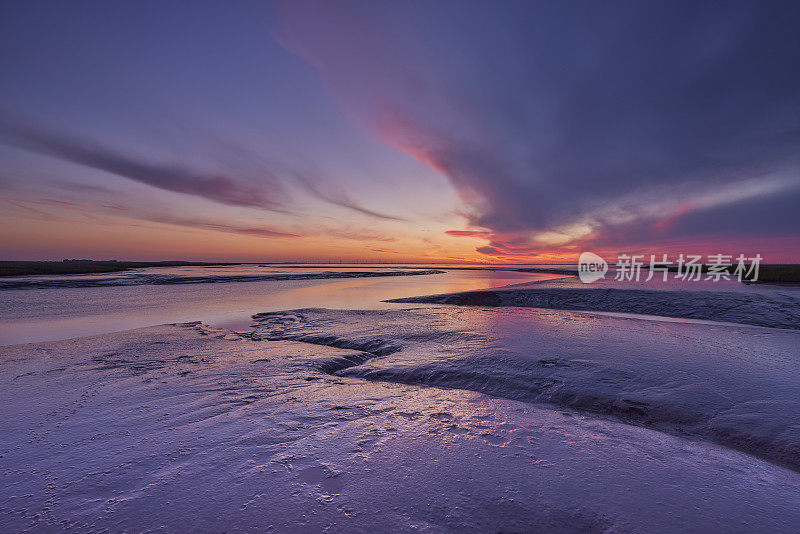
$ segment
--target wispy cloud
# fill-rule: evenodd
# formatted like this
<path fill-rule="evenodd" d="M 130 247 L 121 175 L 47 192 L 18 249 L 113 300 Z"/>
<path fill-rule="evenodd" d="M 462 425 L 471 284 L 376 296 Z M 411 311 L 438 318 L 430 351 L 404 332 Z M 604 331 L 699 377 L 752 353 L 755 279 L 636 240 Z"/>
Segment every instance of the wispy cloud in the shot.
<path fill-rule="evenodd" d="M 0 195 L 1 200 L 20 210 L 20 216 L 53 222 L 83 220 L 91 220 L 92 224 L 117 226 L 122 225 L 138 226 L 142 223 L 166 224 L 186 228 L 214 231 L 263 238 L 299 238 L 304 236 L 297 233 L 260 225 L 232 222 L 223 218 L 193 217 L 173 213 L 164 208 L 141 207 L 119 204 L 93 203 L 89 202 L 77 203 L 69 201 L 43 198 L 19 198 L 6 195 Z"/>
<path fill-rule="evenodd" d="M 491 236 L 491 232 L 484 231 L 464 230 L 448 230 L 444 234 L 454 237 L 476 237 L 487 238 Z"/>
<path fill-rule="evenodd" d="M 208 230 L 265 238 L 298 238 L 303 237 L 298 234 L 277 230 L 261 226 L 236 224 L 217 220 L 190 218 L 173 215 L 165 215 L 161 214 L 146 216 L 145 218 L 150 221 Z"/>
<path fill-rule="evenodd" d="M 350 197 L 344 189 L 336 184 L 324 184 L 307 176 L 297 175 L 296 177 L 298 184 L 302 186 L 304 190 L 319 199 L 334 205 L 340 206 L 367 216 L 384 220 L 401 221 L 405 221 L 406 219 L 396 216 L 378 212 L 365 207 Z"/>
<path fill-rule="evenodd" d="M 283 181 L 270 169 L 258 168 L 258 180 L 236 176 L 235 173 L 219 173 L 195 170 L 177 163 L 152 162 L 144 158 L 112 149 L 99 143 L 33 126 L 20 120 L 13 121 L 0 116 L 0 143 L 106 172 L 160 189 L 201 197 L 225 205 L 251 207 L 282 213 L 296 213 L 289 205 L 283 185 L 285 179 L 292 180 L 311 196 L 323 201 L 372 218 L 394 221 L 407 221 L 403 218 L 367 208 L 353 198 L 338 184 L 329 183 L 295 172 L 287 171 Z M 56 182 L 57 187 L 74 191 L 103 191 L 101 187 L 70 182 Z M 229 150 L 237 148 L 226 145 Z"/>
<path fill-rule="evenodd" d="M 329 228 L 324 228 L 319 231 L 322 235 L 351 240 L 356 241 L 366 241 L 389 242 L 397 241 L 395 237 L 369 230 L 362 229 L 342 228 Z"/>
<path fill-rule="evenodd" d="M 0 143 L 99 170 L 164 190 L 205 198 L 225 205 L 253 207 L 279 212 L 287 212 L 280 194 L 274 192 L 280 190 L 278 178 L 268 171 L 262 171 L 259 182 L 224 174 L 197 171 L 177 163 L 155 162 L 70 135 L 56 133 L 16 121 L 0 118 Z"/>

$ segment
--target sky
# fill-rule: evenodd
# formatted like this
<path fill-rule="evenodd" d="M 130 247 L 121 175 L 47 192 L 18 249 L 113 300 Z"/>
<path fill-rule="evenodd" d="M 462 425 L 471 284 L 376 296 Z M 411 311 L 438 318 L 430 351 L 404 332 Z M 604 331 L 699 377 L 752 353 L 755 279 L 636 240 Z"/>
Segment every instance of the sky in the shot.
<path fill-rule="evenodd" d="M 136 260 L 571 263 L 583 250 L 602 254 L 760 254 L 772 264 L 800 261 L 800 2 L 684 2 L 390 1 L 135 1 L 0 1 L 0 259 L 110 258 Z"/>

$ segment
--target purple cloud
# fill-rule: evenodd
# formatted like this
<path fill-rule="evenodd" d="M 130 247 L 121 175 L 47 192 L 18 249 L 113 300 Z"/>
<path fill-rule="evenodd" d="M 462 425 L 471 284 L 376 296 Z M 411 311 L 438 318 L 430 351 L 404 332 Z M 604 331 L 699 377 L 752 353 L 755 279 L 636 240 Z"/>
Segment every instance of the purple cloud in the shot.
<path fill-rule="evenodd" d="M 612 235 L 633 237 L 664 219 L 688 217 L 691 213 L 714 209 L 715 217 L 707 217 L 704 232 L 726 234 L 726 213 L 746 213 L 755 220 L 778 210 L 789 214 L 782 196 L 800 183 L 800 37 L 800 7 L 790 3 L 733 3 L 723 10 L 704 4 L 596 2 L 494 4 L 487 2 L 438 2 L 421 12 L 412 3 L 339 3 L 278 2 L 275 9 L 281 23 L 275 34 L 278 41 L 316 67 L 349 109 L 384 141 L 439 170 L 464 198 L 469 226 L 494 241 L 479 252 L 552 250 Z M 713 199 L 687 211 L 685 200 L 696 197 Z M 683 225 L 660 224 L 663 238 Z M 760 226 L 765 235 L 779 229 Z"/>
<path fill-rule="evenodd" d="M 286 212 L 280 183 L 277 177 L 268 171 L 261 171 L 261 178 L 258 183 L 228 175 L 196 171 L 176 163 L 152 162 L 105 147 L 100 144 L 26 125 L 18 121 L 0 120 L 0 141 L 7 145 L 103 171 L 164 190 L 205 198 L 223 204 L 235 206 L 254 207 L 279 212 Z"/>
<path fill-rule="evenodd" d="M 406 219 L 372 210 L 365 207 L 350 197 L 344 189 L 334 184 L 329 184 L 325 185 L 317 181 L 301 175 L 295 175 L 296 179 L 303 189 L 315 197 L 319 199 L 334 205 L 340 206 L 367 216 L 380 219 L 398 221 L 405 221 Z"/>

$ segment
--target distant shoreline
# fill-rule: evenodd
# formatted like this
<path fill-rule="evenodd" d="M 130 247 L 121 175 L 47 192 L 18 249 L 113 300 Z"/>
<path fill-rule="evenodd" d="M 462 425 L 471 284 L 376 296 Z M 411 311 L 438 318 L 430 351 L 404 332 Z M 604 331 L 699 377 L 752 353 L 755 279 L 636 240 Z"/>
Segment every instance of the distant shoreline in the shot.
<path fill-rule="evenodd" d="M 126 270 L 153 267 L 221 267 L 237 265 L 257 265 L 266 267 L 297 268 L 329 268 L 333 266 L 343 268 L 368 266 L 375 268 L 395 269 L 399 266 L 406 265 L 405 269 L 413 269 L 428 270 L 432 268 L 445 268 L 449 270 L 494 270 L 573 275 L 577 275 L 577 269 L 550 268 L 545 266 L 535 268 L 523 266 L 530 264 L 484 265 L 474 265 L 468 264 L 444 267 L 440 264 L 435 263 L 411 265 L 400 263 L 371 264 L 363 263 L 335 263 L 325 264 L 317 262 L 309 263 L 235 262 L 156 261 L 152 262 L 106 260 L 67 260 L 63 261 L 0 261 L 0 277 L 73 274 L 91 274 L 121 272 Z"/>
<path fill-rule="evenodd" d="M 436 263 L 418 264 L 386 263 L 382 264 L 348 263 L 335 263 L 325 264 L 317 262 L 304 263 L 242 262 L 153 261 L 149 262 L 141 261 L 93 260 L 65 260 L 61 261 L 0 261 L 0 277 L 47 275 L 92 274 L 121 272 L 127 270 L 154 267 L 221 267 L 239 265 L 257 265 L 267 267 L 295 268 L 362 267 L 368 265 L 372 268 L 395 268 L 404 264 L 406 269 L 418 269 L 443 268 L 449 270 L 488 270 L 559 274 L 577 276 L 578 270 L 560 268 L 543 264 L 539 267 L 528 267 L 536 264 L 511 264 L 499 265 L 495 264 L 475 265 L 470 264 L 445 266 Z M 800 264 L 765 264 L 760 266 L 758 280 L 754 283 L 783 283 L 796 284 L 800 283 Z M 700 271 L 705 274 L 708 270 L 708 265 L 700 265 Z M 667 269 L 671 272 L 677 271 L 677 266 L 671 266 Z M 726 271 L 732 272 L 734 265 Z"/>
<path fill-rule="evenodd" d="M 86 274 L 119 272 L 132 269 L 154 267 L 170 267 L 201 266 L 206 267 L 240 265 L 240 262 L 217 263 L 213 262 L 166 261 L 146 262 L 118 261 L 113 260 L 105 261 L 83 260 L 68 260 L 64 261 L 0 261 L 0 276 L 18 276 L 72 274 Z"/>

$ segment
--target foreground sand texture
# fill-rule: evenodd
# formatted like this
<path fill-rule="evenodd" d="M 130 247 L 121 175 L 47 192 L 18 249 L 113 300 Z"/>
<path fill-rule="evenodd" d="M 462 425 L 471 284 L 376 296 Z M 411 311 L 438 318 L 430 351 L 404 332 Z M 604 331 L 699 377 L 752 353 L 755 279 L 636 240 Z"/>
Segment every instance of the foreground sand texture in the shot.
<path fill-rule="evenodd" d="M 305 310 L 263 315 L 254 333 L 242 335 L 193 324 L 154 327 L 73 340 L 0 347 L 0 403 L 4 430 L 0 435 L 0 524 L 3 532 L 103 531 L 352 532 L 796 532 L 800 524 L 800 476 L 796 469 L 797 401 L 798 332 L 702 325 L 665 325 L 569 312 L 464 308 L 368 312 Z M 627 410 L 606 409 L 609 397 Z M 728 428 L 733 437 L 714 433 L 714 428 Z M 696 346 L 695 359 L 680 351 Z M 571 347 L 560 342 L 567 335 L 576 341 Z M 759 363 L 760 350 L 773 360 Z M 502 318 L 513 311 L 516 322 Z"/>

